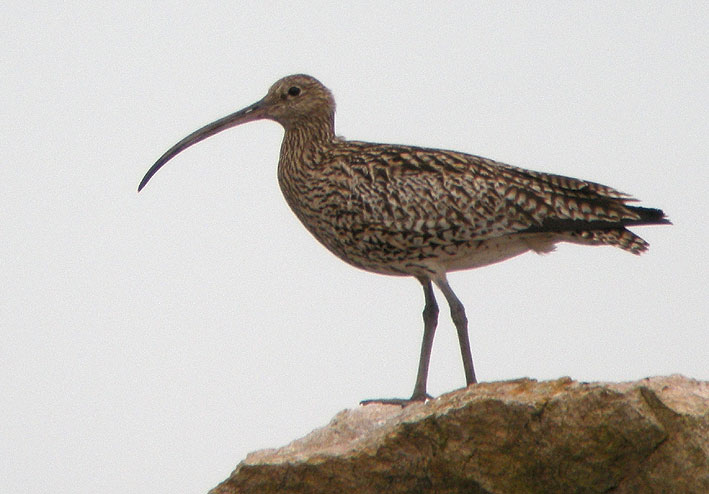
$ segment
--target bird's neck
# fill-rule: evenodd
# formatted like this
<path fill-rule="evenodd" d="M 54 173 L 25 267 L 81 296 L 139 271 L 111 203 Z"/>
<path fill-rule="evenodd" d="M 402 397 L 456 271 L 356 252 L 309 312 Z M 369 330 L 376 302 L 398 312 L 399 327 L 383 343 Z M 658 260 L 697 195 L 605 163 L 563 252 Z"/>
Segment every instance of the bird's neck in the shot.
<path fill-rule="evenodd" d="M 317 126 L 304 125 L 287 127 L 282 143 L 278 168 L 278 181 L 284 197 L 291 208 L 304 224 L 309 225 L 303 212 L 306 208 L 305 202 L 310 195 L 308 191 L 312 189 L 314 180 L 318 180 L 322 167 L 327 160 L 328 154 L 337 140 L 334 134 L 334 124 Z"/>
<path fill-rule="evenodd" d="M 285 128 L 285 133 L 281 148 L 280 167 L 296 167 L 296 168 L 317 166 L 322 156 L 323 151 L 335 140 L 334 125 L 333 119 L 324 119 L 320 121 L 311 120 L 306 123 L 290 125 Z"/>

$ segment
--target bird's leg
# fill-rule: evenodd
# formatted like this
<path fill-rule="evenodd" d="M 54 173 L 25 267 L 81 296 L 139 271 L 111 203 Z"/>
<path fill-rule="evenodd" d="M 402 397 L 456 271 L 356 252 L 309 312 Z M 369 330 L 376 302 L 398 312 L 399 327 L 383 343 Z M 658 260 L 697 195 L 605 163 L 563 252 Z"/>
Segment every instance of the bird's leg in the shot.
<path fill-rule="evenodd" d="M 425 304 L 423 312 L 424 331 L 421 348 L 416 381 L 412 396 L 408 399 L 376 399 L 364 400 L 360 403 L 364 405 L 372 403 L 393 404 L 404 406 L 413 402 L 421 402 L 431 397 L 426 393 L 428 371 L 433 341 L 437 324 L 439 309 L 433 291 L 431 280 L 425 277 L 418 278 L 424 289 Z"/>
<path fill-rule="evenodd" d="M 423 286 L 425 299 L 425 306 L 423 311 L 424 331 L 421 348 L 416 381 L 413 393 L 411 397 L 411 401 L 424 401 L 428 396 L 426 392 L 428 372 L 431 352 L 438 318 L 439 310 L 433 291 L 431 280 L 427 278 L 418 278 Z"/>
<path fill-rule="evenodd" d="M 475 374 L 468 335 L 467 320 L 464 307 L 452 290 L 447 281 L 445 275 L 433 279 L 436 284 L 443 293 L 449 304 L 452 319 L 456 327 L 463 363 L 467 385 L 473 384 L 477 382 Z"/>

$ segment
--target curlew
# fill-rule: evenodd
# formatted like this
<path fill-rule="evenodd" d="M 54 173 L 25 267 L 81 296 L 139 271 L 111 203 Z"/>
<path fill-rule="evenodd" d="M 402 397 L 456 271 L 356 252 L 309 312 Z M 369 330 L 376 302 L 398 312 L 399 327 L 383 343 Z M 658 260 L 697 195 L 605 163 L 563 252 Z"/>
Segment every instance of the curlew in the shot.
<path fill-rule="evenodd" d="M 424 291 L 423 336 L 414 390 L 409 399 L 365 400 L 378 402 L 403 404 L 426 400 L 428 367 L 439 311 L 432 285 L 436 284 L 447 300 L 458 337 L 467 386 L 476 382 L 464 307 L 447 282 L 446 272 L 476 268 L 502 261 L 529 251 L 548 254 L 558 242 L 615 246 L 637 255 L 648 249 L 648 244 L 626 227 L 670 223 L 661 210 L 628 205 L 636 199 L 610 187 L 588 181 L 523 169 L 477 156 L 452 151 L 409 146 L 349 141 L 336 136 L 334 126 L 335 103 L 331 92 L 315 78 L 305 75 L 291 75 L 276 81 L 262 100 L 205 126 L 182 139 L 160 157 L 141 180 L 139 192 L 163 165 L 187 147 L 224 130 L 253 120 L 266 119 L 278 122 L 285 129 L 278 166 L 278 182 L 288 204 L 309 232 L 331 252 L 353 266 L 378 274 L 416 277 Z"/>

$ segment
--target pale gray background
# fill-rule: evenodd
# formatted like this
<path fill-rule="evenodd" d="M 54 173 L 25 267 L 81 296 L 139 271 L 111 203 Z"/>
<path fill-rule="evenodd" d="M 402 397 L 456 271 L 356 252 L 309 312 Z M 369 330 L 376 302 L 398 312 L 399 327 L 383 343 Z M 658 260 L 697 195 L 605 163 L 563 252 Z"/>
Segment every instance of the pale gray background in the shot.
<path fill-rule="evenodd" d="M 570 377 L 580 380 L 628 380 L 674 372 L 708 380 L 707 298 L 709 83 L 707 2 L 634 2 L 591 4 L 498 2 L 398 2 L 383 8 L 376 2 L 337 7 L 335 2 L 226 2 L 222 5 L 179 1 L 158 3 L 6 2 L 2 6 L 0 242 L 0 492 L 202 493 L 224 479 L 249 450 L 280 445 L 326 423 L 334 413 L 367 397 L 408 396 L 413 385 L 421 333 L 422 294 L 416 280 L 370 275 L 342 263 L 313 240 L 285 205 L 275 178 L 282 129 L 269 121 L 230 130 L 187 151 L 161 170 L 139 196 L 135 187 L 154 160 L 188 132 L 261 98 L 274 80 L 296 71 L 312 74 L 334 91 L 338 104 L 337 132 L 349 138 L 447 148 L 483 155 L 520 166 L 594 180 L 634 194 L 646 205 L 665 208 L 675 226 L 636 228 L 652 247 L 640 259 L 617 249 L 564 246 L 545 258 L 528 254 L 499 265 L 449 276 L 468 311 L 475 362 L 481 380 Z M 453 327 L 444 309 L 433 353 L 429 391 L 439 395 L 464 383 Z"/>

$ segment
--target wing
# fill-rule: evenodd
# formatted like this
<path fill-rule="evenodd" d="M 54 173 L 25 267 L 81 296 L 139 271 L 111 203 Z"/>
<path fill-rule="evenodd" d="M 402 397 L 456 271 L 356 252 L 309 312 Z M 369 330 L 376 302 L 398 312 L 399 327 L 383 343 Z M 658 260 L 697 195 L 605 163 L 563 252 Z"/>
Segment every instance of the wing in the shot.
<path fill-rule="evenodd" d="M 605 232 L 596 243 L 613 243 L 629 250 L 644 250 L 647 245 L 633 245 L 627 238 L 622 242 L 609 241 L 610 232 L 623 232 L 626 225 L 665 222 L 662 211 L 626 205 L 634 198 L 609 186 L 563 176 L 537 172 L 507 165 L 477 156 L 449 151 L 421 148 L 348 142 L 348 146 L 358 147 L 346 151 L 354 208 L 360 211 L 361 227 L 400 234 L 407 238 L 453 244 L 493 238 L 517 233 L 536 232 L 568 233 L 590 243 L 594 241 L 594 232 Z"/>

